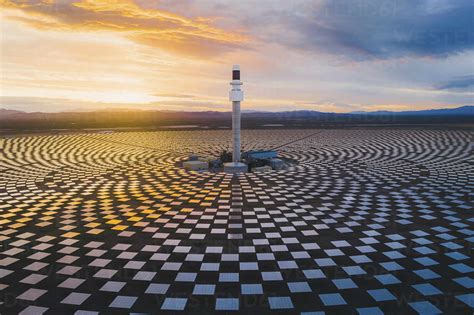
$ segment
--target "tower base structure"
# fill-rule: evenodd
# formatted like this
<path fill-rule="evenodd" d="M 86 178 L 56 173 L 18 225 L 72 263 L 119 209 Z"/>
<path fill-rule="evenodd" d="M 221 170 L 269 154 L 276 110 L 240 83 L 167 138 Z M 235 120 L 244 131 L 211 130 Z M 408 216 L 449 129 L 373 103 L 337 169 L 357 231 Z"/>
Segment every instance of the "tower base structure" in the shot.
<path fill-rule="evenodd" d="M 229 163 L 224 163 L 224 172 L 229 173 L 235 174 L 240 173 L 244 173 L 248 171 L 248 167 L 246 164 L 239 162 L 231 162 Z"/>

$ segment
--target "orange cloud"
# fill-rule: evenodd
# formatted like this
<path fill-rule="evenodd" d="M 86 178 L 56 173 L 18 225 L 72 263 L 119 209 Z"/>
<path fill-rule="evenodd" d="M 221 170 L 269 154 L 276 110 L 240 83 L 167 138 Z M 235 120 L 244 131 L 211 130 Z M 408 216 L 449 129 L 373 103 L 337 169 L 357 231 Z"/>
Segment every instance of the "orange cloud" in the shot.
<path fill-rule="evenodd" d="M 138 43 L 186 55 L 208 56 L 233 49 L 242 47 L 249 39 L 246 35 L 214 27 L 209 19 L 203 18 L 190 19 L 179 15 L 156 9 L 143 9 L 131 0 L 83 0 L 79 1 L 65 0 L 56 1 L 52 0 L 0 0 L 0 6 L 4 8 L 21 11 L 28 14 L 20 16 L 10 15 L 10 18 L 18 20 L 39 29 L 48 29 L 66 31 L 108 31 L 117 32 Z"/>

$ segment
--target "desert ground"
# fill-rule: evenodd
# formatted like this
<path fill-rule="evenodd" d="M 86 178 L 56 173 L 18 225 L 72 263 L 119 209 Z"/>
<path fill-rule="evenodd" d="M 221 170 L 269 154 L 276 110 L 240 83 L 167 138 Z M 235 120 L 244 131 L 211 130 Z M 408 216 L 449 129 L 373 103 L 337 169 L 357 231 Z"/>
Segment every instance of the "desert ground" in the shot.
<path fill-rule="evenodd" d="M 297 162 L 286 170 L 234 175 L 218 172 L 187 172 L 180 163 L 193 153 L 205 158 L 230 148 L 230 130 L 81 133 L 62 135 L 14 136 L 0 139 L 0 313 L 65 314 L 188 312 L 200 313 L 241 311 L 249 314 L 323 312 L 330 314 L 409 314 L 441 312 L 472 315 L 474 304 L 473 285 L 473 177 L 472 130 L 413 128 L 243 130 L 243 150 L 278 148 L 279 155 Z"/>

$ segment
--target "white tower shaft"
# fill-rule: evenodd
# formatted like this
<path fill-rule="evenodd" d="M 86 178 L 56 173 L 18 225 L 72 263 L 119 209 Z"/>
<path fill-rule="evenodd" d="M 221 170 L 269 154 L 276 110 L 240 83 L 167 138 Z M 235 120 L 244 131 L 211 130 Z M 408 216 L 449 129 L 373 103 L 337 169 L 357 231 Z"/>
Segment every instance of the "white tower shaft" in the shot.
<path fill-rule="evenodd" d="M 243 92 L 241 89 L 242 83 L 240 80 L 240 67 L 234 64 L 232 74 L 232 80 L 230 84 L 232 87 L 229 96 L 230 101 L 232 101 L 232 126 L 233 136 L 232 140 L 233 144 L 233 163 L 239 163 L 241 159 L 241 142 L 240 138 L 241 130 L 241 118 L 240 103 L 243 99 Z"/>
<path fill-rule="evenodd" d="M 240 162 L 241 158 L 241 141 L 240 137 L 241 131 L 241 118 L 240 105 L 240 101 L 233 101 L 232 104 L 232 119 L 233 141 L 233 162 L 236 163 Z"/>
<path fill-rule="evenodd" d="M 240 162 L 241 158 L 241 140 L 240 136 L 241 130 L 241 117 L 240 104 L 243 99 L 243 92 L 241 89 L 242 83 L 240 80 L 240 67 L 234 64 L 232 72 L 232 80 L 230 84 L 232 88 L 229 94 L 229 99 L 232 103 L 232 141 L 233 147 L 232 162 L 224 163 L 224 172 L 237 174 L 238 173 L 242 173 L 247 171 L 247 165 Z"/>

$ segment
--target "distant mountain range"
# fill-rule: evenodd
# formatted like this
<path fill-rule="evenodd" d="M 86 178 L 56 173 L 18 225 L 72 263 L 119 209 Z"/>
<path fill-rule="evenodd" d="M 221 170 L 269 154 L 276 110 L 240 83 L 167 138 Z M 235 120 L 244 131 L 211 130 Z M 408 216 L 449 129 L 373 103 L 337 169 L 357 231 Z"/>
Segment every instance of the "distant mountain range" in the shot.
<path fill-rule="evenodd" d="M 5 109 L 0 108 L 0 117 L 4 117 L 12 115 L 17 115 L 26 114 L 25 112 L 21 111 Z"/>
<path fill-rule="evenodd" d="M 308 116 L 329 115 L 346 115 L 350 114 L 355 115 L 399 115 L 410 116 L 415 115 L 419 116 L 434 115 L 474 115 L 474 105 L 467 105 L 455 108 L 434 109 L 424 110 L 402 111 L 355 111 L 347 113 L 341 113 L 325 112 L 309 110 L 302 110 L 288 111 L 274 112 L 254 110 L 243 110 L 241 114 L 245 115 L 295 115 Z M 199 116 L 204 114 L 213 115 L 224 115 L 229 112 L 205 111 L 194 112 L 162 110 L 150 110 L 115 108 L 106 109 L 95 111 L 73 111 L 50 113 L 52 112 L 34 112 L 28 113 L 23 111 L 6 109 L 0 108 L 0 118 L 3 117 L 15 115 L 51 115 L 60 114 L 75 113 L 118 112 L 157 112 L 183 114 L 181 113 L 191 114 L 193 113 Z"/>
<path fill-rule="evenodd" d="M 392 111 L 373 111 L 369 112 L 365 111 L 355 111 L 350 113 L 353 114 L 377 115 L 424 115 L 422 116 L 429 115 L 474 115 L 474 106 L 460 106 L 462 107 L 443 109 L 432 109 L 428 110 L 408 111 L 402 111 L 398 112 Z"/>
<path fill-rule="evenodd" d="M 0 130 L 34 130 L 104 128 L 125 128 L 134 127 L 154 128 L 189 125 L 199 128 L 231 128 L 231 112 L 218 112 L 214 111 L 198 112 L 190 112 L 112 109 L 89 112 L 74 112 L 44 113 L 40 112 L 28 113 L 16 110 L 0 109 Z M 242 128 L 250 128 L 284 127 L 289 128 L 313 128 L 323 126 L 329 127 L 333 126 L 382 125 L 455 124 L 465 124 L 474 125 L 474 106 L 463 106 L 458 108 L 395 112 L 387 111 L 341 113 L 330 113 L 307 110 L 275 112 L 246 111 L 242 113 Z"/>

